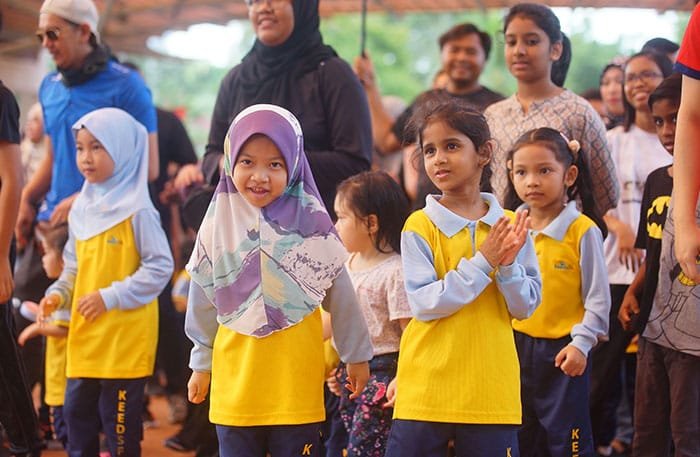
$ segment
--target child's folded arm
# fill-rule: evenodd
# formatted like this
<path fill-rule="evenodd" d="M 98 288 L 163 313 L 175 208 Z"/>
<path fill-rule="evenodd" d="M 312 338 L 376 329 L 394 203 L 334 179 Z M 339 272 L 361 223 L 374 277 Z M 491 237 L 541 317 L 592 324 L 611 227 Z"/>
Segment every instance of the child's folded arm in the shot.
<path fill-rule="evenodd" d="M 70 307 L 65 307 L 55 310 L 51 316 L 51 323 L 60 326 L 68 328 L 70 324 L 71 314 Z"/>
<path fill-rule="evenodd" d="M 58 309 L 70 309 L 77 270 L 77 261 L 75 251 L 75 237 L 69 226 L 69 236 L 62 255 L 63 263 L 63 269 L 58 279 L 48 287 L 44 295 L 46 296 L 53 294 L 60 296 L 60 303 Z"/>
<path fill-rule="evenodd" d="M 498 288 L 504 297 L 510 314 L 517 319 L 524 319 L 531 316 L 541 301 L 542 284 L 539 266 L 532 239 L 528 237 L 513 263 L 509 265 L 501 265 L 496 276 Z"/>
<path fill-rule="evenodd" d="M 57 338 L 63 338 L 67 337 L 68 331 L 68 327 L 61 325 L 57 325 L 52 323 L 50 324 L 46 324 L 40 327 L 39 333 L 45 336 L 49 336 Z"/>
<path fill-rule="evenodd" d="M 351 280 L 347 271 L 343 268 L 342 272 L 336 277 L 331 286 L 327 291 L 321 306 L 331 314 L 332 333 L 337 350 L 341 360 L 346 363 L 357 363 L 371 360 L 373 356 L 373 350 L 367 325 L 357 300 Z"/>
<path fill-rule="evenodd" d="M 582 236 L 580 244 L 580 264 L 582 279 L 581 285 L 585 311 L 582 322 L 573 326 L 571 333 L 572 339 L 572 345 L 579 349 L 583 354 L 587 355 L 592 347 L 600 340 L 606 337 L 608 332 L 611 301 L 607 269 L 602 247 L 603 239 L 600 230 L 596 227 L 592 227 Z"/>
<path fill-rule="evenodd" d="M 185 332 L 188 337 L 193 343 L 193 348 L 191 352 L 189 367 L 193 370 L 203 372 L 211 372 L 212 354 L 214 341 L 219 325 L 217 318 L 217 310 L 206 295 L 203 290 L 196 282 L 192 281 L 189 292 L 188 299 L 187 310 L 185 318 Z"/>
<path fill-rule="evenodd" d="M 140 266 L 133 274 L 120 281 L 115 281 L 108 287 L 99 290 L 107 310 L 118 309 L 135 309 L 151 302 L 160 294 L 172 276 L 173 268 L 173 261 L 169 245 L 160 224 L 158 215 L 152 208 L 136 212 L 132 219 L 132 223 L 136 247 L 141 258 Z"/>
<path fill-rule="evenodd" d="M 438 280 L 433 261 L 433 254 L 427 242 L 419 235 L 410 231 L 405 231 L 401 238 L 401 247 L 403 267 L 404 271 L 411 273 L 404 276 L 409 305 L 415 318 L 424 321 L 428 321 L 450 316 L 476 299 L 492 281 L 488 274 L 491 268 L 480 253 L 469 259 L 461 258 L 456 269 L 448 272 L 442 280 Z"/>

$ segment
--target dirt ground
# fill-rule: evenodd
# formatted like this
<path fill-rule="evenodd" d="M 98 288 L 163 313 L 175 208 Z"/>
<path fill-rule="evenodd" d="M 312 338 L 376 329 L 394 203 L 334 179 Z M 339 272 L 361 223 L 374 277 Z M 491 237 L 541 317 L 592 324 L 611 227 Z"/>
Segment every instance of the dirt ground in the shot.
<path fill-rule="evenodd" d="M 192 457 L 195 453 L 181 453 L 173 451 L 163 446 L 163 441 L 167 438 L 175 434 L 179 429 L 179 425 L 173 425 L 168 423 L 167 416 L 168 406 L 165 397 L 151 397 L 149 408 L 156 420 L 157 426 L 152 428 L 145 429 L 144 438 L 142 445 L 142 457 Z M 42 457 L 67 457 L 66 451 L 47 451 L 42 452 Z"/>

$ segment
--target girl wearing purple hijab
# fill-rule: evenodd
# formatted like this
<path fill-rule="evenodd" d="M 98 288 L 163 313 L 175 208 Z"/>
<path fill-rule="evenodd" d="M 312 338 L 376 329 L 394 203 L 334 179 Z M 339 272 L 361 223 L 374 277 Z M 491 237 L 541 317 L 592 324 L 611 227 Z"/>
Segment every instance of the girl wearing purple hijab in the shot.
<path fill-rule="evenodd" d="M 301 126 L 291 113 L 277 106 L 261 104 L 246 108 L 234 119 L 225 140 L 224 171 L 199 231 L 194 251 L 187 268 L 192 278 L 186 318 L 186 332 L 194 344 L 190 361 L 193 373 L 187 388 L 190 402 L 201 403 L 211 388 L 210 421 L 216 424 L 221 456 L 265 456 L 320 455 L 319 429 L 325 415 L 323 404 L 324 365 L 322 328 L 319 304 L 331 313 L 334 337 L 341 359 L 348 364 L 349 388 L 355 397 L 361 392 L 369 376 L 368 364 L 373 352 L 368 333 L 344 264 L 347 256 L 319 194 L 304 153 Z"/>

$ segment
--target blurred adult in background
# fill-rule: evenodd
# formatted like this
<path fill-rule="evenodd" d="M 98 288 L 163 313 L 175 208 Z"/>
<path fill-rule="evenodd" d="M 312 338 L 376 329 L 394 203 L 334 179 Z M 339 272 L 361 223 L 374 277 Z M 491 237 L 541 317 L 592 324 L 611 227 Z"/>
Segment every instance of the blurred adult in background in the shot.
<path fill-rule="evenodd" d="M 650 51 L 655 52 L 666 55 L 671 62 L 675 62 L 679 52 L 680 46 L 676 43 L 672 41 L 665 38 L 660 37 L 656 37 L 649 40 L 643 45 L 642 50 L 644 52 Z"/>
<path fill-rule="evenodd" d="M 616 63 L 610 63 L 604 67 L 601 73 L 599 87 L 604 110 L 603 120 L 608 130 L 622 124 L 624 120 L 623 94 L 622 89 L 624 75 L 622 66 Z"/>
<path fill-rule="evenodd" d="M 42 109 L 40 103 L 35 103 L 30 108 L 28 112 L 24 132 L 24 136 L 20 144 L 24 183 L 27 183 L 34 173 L 45 156 L 46 152 L 44 129 Z"/>
<path fill-rule="evenodd" d="M 285 107 L 298 118 L 304 132 L 305 151 L 320 194 L 329 213 L 334 217 L 333 208 L 336 187 L 341 181 L 370 167 L 372 148 L 370 118 L 366 98 L 357 78 L 347 63 L 340 58 L 332 48 L 324 44 L 319 28 L 318 0 L 246 0 L 249 18 L 256 36 L 255 43 L 244 59 L 227 74 L 221 83 L 212 117 L 208 142 L 201 170 L 194 166 L 185 166 L 177 176 L 176 186 L 181 189 L 198 182 L 217 184 L 222 166 L 224 138 L 234 117 L 245 108 L 257 103 L 269 103 Z"/>
<path fill-rule="evenodd" d="M 493 174 L 491 180 L 492 190 L 499 200 L 503 200 L 508 181 L 506 162 L 507 152 L 521 135 L 532 128 L 545 127 L 555 128 L 568 138 L 580 141 L 582 154 L 591 176 L 597 211 L 602 214 L 616 204 L 619 189 L 605 136 L 605 128 L 599 116 L 586 101 L 564 87 L 572 54 L 571 42 L 562 31 L 558 17 L 546 5 L 530 3 L 519 3 L 510 8 L 504 20 L 504 50 L 506 65 L 517 81 L 516 93 L 505 100 L 491 105 L 485 112 L 494 142 L 494 149 L 490 164 Z"/>
<path fill-rule="evenodd" d="M 5 428 L 10 444 L 10 452 L 16 456 L 40 456 L 41 442 L 38 435 L 38 423 L 24 377 L 24 368 L 17 349 L 14 325 L 9 302 L 13 289 L 12 265 L 14 258 L 14 243 L 12 239 L 12 231 L 17 214 L 22 182 L 21 160 L 20 156 L 19 111 L 14 95 L 0 82 L 0 160 L 3 164 L 0 168 L 0 233 L 0 425 Z"/>
<path fill-rule="evenodd" d="M 381 153 L 393 151 L 404 146 L 403 175 L 403 185 L 414 209 L 422 208 L 425 204 L 425 197 L 430 193 L 440 193 L 428 178 L 422 166 L 413 160 L 415 133 L 408 122 L 415 110 L 419 108 L 423 100 L 430 98 L 431 93 L 463 99 L 480 111 L 495 102 L 502 100 L 503 96 L 482 85 L 479 80 L 489 56 L 492 43 L 491 37 L 471 23 L 463 23 L 454 26 L 441 35 L 438 41 L 442 68 L 435 75 L 432 88 L 421 94 L 398 116 L 394 116 L 384 106 L 372 62 L 368 56 L 361 56 L 355 59 L 355 70 L 359 77 L 367 94 L 372 118 L 372 126 L 375 149 Z M 484 173 L 484 181 L 488 183 L 488 173 Z"/>
<path fill-rule="evenodd" d="M 16 233 L 20 247 L 24 247 L 30 236 L 34 220 L 55 225 L 66 222 L 71 205 L 82 185 L 83 181 L 76 164 L 75 141 L 70 127 L 83 115 L 98 108 L 111 106 L 123 109 L 132 115 L 149 130 L 149 179 L 155 179 L 158 173 L 156 116 L 150 93 L 138 75 L 112 60 L 108 49 L 100 43 L 98 29 L 99 15 L 92 0 L 45 0 L 40 9 L 37 36 L 43 46 L 50 54 L 58 69 L 43 78 L 39 91 L 39 101 L 43 109 L 46 134 L 46 155 L 22 193 Z"/>
<path fill-rule="evenodd" d="M 491 37 L 471 23 L 462 23 L 454 26 L 439 37 L 441 63 L 444 76 L 436 75 L 434 86 L 430 91 L 443 91 L 452 96 L 463 99 L 481 111 L 491 104 L 504 98 L 501 94 L 497 93 L 482 85 L 479 80 L 488 59 L 491 48 Z M 355 71 L 359 77 L 367 94 L 371 113 L 374 144 L 379 151 L 393 151 L 404 145 L 414 143 L 415 136 L 410 129 L 406 130 L 408 122 L 421 96 L 417 97 L 402 114 L 395 118 L 388 113 L 384 106 L 372 62 L 368 56 L 358 56 L 355 61 Z"/>

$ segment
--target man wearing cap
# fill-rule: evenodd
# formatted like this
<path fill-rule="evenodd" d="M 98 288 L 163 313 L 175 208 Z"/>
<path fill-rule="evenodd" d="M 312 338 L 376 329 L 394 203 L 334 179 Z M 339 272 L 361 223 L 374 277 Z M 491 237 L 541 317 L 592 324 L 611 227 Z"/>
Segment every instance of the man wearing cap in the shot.
<path fill-rule="evenodd" d="M 45 0 L 41 7 L 37 35 L 43 47 L 49 51 L 57 67 L 57 71 L 49 73 L 42 81 L 39 91 L 39 99 L 44 111 L 45 130 L 48 135 L 46 157 L 39 166 L 35 174 L 23 190 L 16 232 L 19 244 L 23 246 L 31 234 L 31 227 L 37 206 L 45 199 L 39 208 L 37 219 L 41 223 L 60 224 L 66 221 L 72 203 L 83 182 L 76 164 L 76 151 L 71 126 L 83 115 L 93 110 L 104 107 L 116 107 L 127 111 L 146 127 L 149 132 L 149 180 L 155 179 L 158 174 L 158 161 L 156 115 L 150 92 L 138 74 L 124 67 L 112 59 L 107 48 L 100 44 L 98 29 L 99 15 L 92 0 Z"/>
<path fill-rule="evenodd" d="M 39 233 L 43 227 L 65 223 L 72 204 L 84 181 L 76 165 L 76 147 L 71 127 L 83 115 L 98 108 L 114 107 L 126 110 L 149 130 L 149 178 L 154 179 L 158 173 L 158 161 L 156 115 L 150 92 L 140 76 L 112 59 L 107 48 L 101 44 L 98 30 L 99 14 L 92 0 L 45 0 L 40 9 L 37 35 L 43 47 L 50 53 L 57 68 L 43 79 L 39 89 L 39 99 L 44 115 L 44 128 L 47 135 L 45 157 L 21 193 L 20 208 L 15 231 L 19 247 L 24 249 L 22 256 L 32 261 L 38 257 L 36 242 L 28 242 L 34 233 L 33 224 L 36 218 Z M 17 276 L 16 282 L 19 289 L 41 289 L 41 278 Z M 73 433 L 69 429 L 69 443 Z M 66 422 L 70 419 L 66 412 Z"/>

